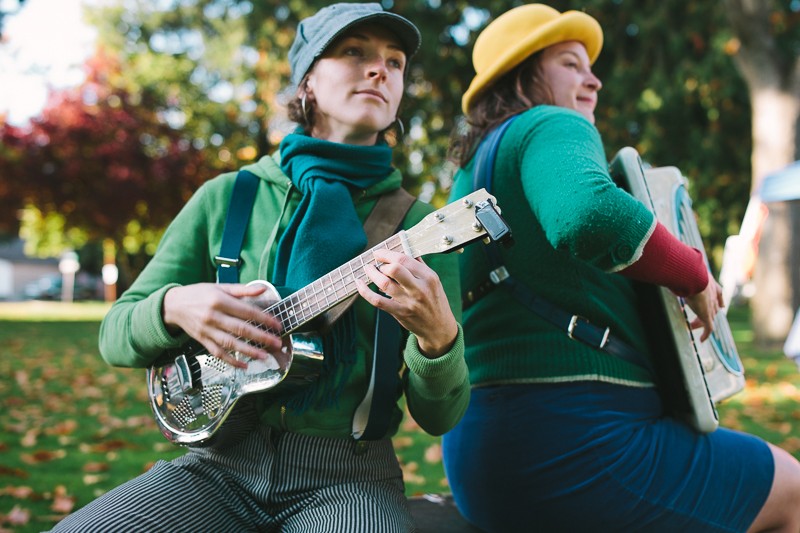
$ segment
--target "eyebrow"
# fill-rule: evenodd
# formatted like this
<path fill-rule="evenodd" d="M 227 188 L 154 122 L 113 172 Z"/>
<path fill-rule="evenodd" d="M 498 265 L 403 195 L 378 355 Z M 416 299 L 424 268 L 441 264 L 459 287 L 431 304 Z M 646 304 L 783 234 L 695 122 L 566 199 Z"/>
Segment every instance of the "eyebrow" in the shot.
<path fill-rule="evenodd" d="M 354 32 L 343 38 L 345 39 L 350 38 L 354 38 L 367 43 L 370 39 L 365 34 Z M 400 45 L 393 42 L 389 42 L 388 48 L 401 52 L 405 55 L 405 50 Z"/>
<path fill-rule="evenodd" d="M 575 52 L 571 50 L 563 50 L 559 52 L 558 51 L 558 56 L 569 55 L 571 55 L 580 61 L 582 61 L 581 57 Z"/>
<path fill-rule="evenodd" d="M 559 51 L 555 57 L 556 59 L 563 58 L 564 55 L 568 55 L 572 56 L 577 63 L 583 68 L 585 66 L 590 65 L 589 59 L 582 58 L 581 55 L 574 51 L 569 49 L 565 49 L 560 51 Z"/>

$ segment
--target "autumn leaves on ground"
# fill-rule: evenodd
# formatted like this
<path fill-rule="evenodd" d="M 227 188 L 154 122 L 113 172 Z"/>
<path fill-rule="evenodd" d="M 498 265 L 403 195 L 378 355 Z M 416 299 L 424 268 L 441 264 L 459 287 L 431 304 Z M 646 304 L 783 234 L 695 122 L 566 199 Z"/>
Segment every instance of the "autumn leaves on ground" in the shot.
<path fill-rule="evenodd" d="M 3 407 L 0 411 L 0 531 L 31 532 L 49 529 L 57 520 L 115 486 L 143 472 L 156 460 L 173 458 L 183 452 L 162 437 L 153 421 L 148 403 L 144 370 L 110 368 L 100 358 L 97 347 L 99 320 L 105 308 L 90 309 L 80 304 L 59 310 L 61 304 L 30 303 L 0 304 L 0 397 Z M 397 452 L 403 458 L 409 494 L 444 491 L 439 440 L 424 435 L 407 416 L 402 432 L 396 439 Z"/>
<path fill-rule="evenodd" d="M 3 408 L 0 412 L 0 531 L 27 532 L 47 530 L 60 518 L 106 491 L 146 470 L 155 460 L 172 458 L 183 452 L 162 438 L 151 417 L 145 387 L 144 370 L 114 369 L 102 363 L 97 350 L 97 334 L 103 306 L 0 303 L 0 396 Z M 720 416 L 725 426 L 756 433 L 796 454 L 800 454 L 800 377 L 794 364 L 778 352 L 754 352 L 744 310 L 735 308 L 731 321 L 748 377 L 746 390 L 720 407 Z M 448 491 L 443 476 L 439 439 L 427 436 L 408 417 L 394 443 L 403 466 L 408 494 Z"/>

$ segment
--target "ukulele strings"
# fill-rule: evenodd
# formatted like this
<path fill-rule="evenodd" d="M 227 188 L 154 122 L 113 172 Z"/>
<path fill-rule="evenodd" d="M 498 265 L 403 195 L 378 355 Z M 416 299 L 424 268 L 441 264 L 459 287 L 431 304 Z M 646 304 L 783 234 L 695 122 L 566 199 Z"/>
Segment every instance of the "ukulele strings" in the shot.
<path fill-rule="evenodd" d="M 400 233 L 397 233 L 374 247 L 364 252 L 347 263 L 335 269 L 303 288 L 261 311 L 270 314 L 279 320 L 283 327 L 283 332 L 279 332 L 270 327 L 251 321 L 246 323 L 272 334 L 284 337 L 304 324 L 357 291 L 355 279 L 361 279 L 367 283 L 371 282 L 362 268 L 367 264 L 380 267 L 372 254 L 375 250 L 385 248 L 394 251 L 404 251 Z M 433 245 L 441 240 L 441 235 L 425 235 L 429 228 L 419 228 L 420 224 L 404 232 L 410 240 L 416 240 L 422 248 Z M 334 289 L 335 298 L 331 300 L 326 292 L 328 280 L 332 283 L 344 282 L 342 295 Z M 309 313 L 302 308 L 313 299 L 316 304 L 316 309 Z M 236 339 L 261 347 L 262 345 L 240 336 Z M 349 268 L 348 274 L 341 275 L 342 268 Z M 339 280 L 334 281 L 334 274 L 338 274 Z M 361 265 L 354 268 L 356 261 Z M 415 239 L 420 233 L 422 237 Z"/>

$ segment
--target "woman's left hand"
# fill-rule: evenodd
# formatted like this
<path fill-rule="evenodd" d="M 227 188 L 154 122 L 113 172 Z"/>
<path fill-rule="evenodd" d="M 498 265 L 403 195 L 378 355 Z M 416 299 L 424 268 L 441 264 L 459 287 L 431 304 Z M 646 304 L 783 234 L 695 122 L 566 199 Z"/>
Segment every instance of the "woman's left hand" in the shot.
<path fill-rule="evenodd" d="M 364 267 L 366 275 L 384 295 L 372 291 L 363 280 L 355 279 L 359 294 L 372 305 L 389 313 L 405 328 L 416 336 L 421 352 L 429 358 L 436 358 L 446 353 L 452 346 L 458 332 L 458 327 L 438 275 L 420 259 L 415 259 L 404 254 L 386 249 L 374 250 L 374 258 L 379 263 L 379 268 L 369 264 Z"/>
<path fill-rule="evenodd" d="M 684 298 L 687 304 L 697 316 L 691 323 L 690 328 L 695 329 L 702 327 L 703 331 L 700 338 L 701 342 L 705 341 L 713 331 L 714 325 L 713 321 L 716 315 L 724 305 L 722 289 L 715 279 L 709 275 L 709 281 L 705 289 L 698 294 Z"/>

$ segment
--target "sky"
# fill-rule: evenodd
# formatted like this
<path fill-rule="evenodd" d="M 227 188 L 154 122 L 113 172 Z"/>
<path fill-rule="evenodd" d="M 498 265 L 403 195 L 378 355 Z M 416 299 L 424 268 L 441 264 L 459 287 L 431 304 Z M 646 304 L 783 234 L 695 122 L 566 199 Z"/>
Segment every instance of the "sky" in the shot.
<path fill-rule="evenodd" d="M 61 88 L 79 85 L 83 79 L 82 63 L 91 54 L 96 32 L 82 21 L 81 6 L 86 0 L 26 0 L 17 14 L 5 18 L 3 34 L 3 41 L 0 45 L 0 114 L 7 113 L 8 121 L 16 125 L 23 125 L 31 117 L 39 114 L 46 101 L 48 87 Z M 0 0 L 0 5 L 15 9 L 17 4 L 16 0 Z"/>

